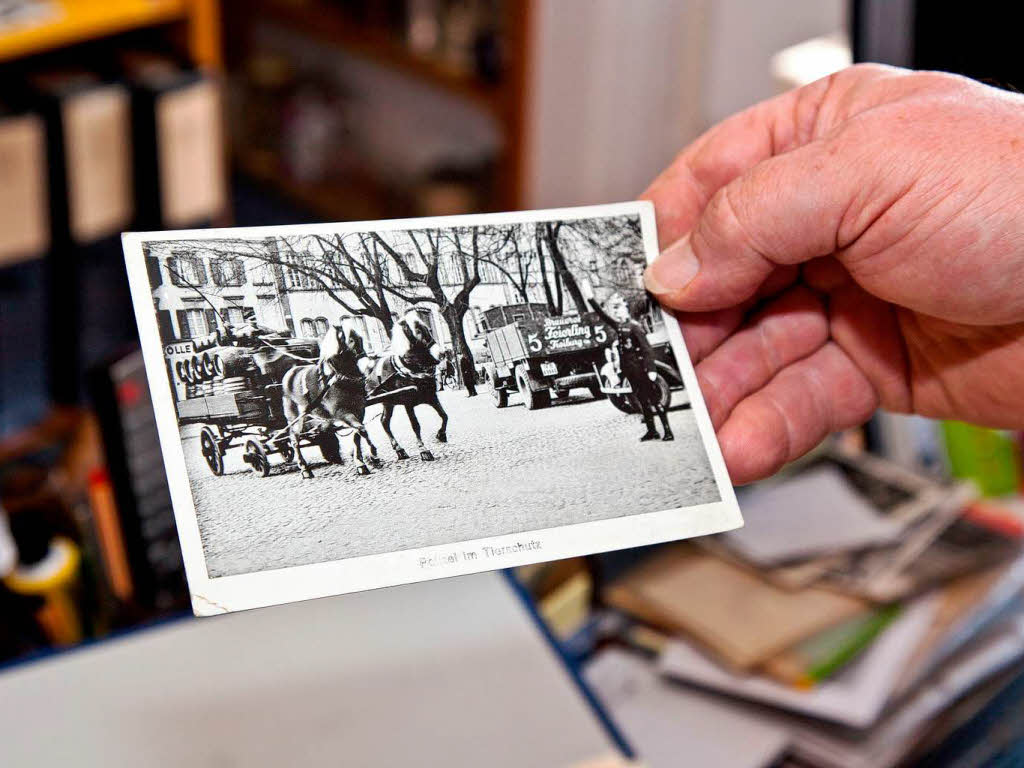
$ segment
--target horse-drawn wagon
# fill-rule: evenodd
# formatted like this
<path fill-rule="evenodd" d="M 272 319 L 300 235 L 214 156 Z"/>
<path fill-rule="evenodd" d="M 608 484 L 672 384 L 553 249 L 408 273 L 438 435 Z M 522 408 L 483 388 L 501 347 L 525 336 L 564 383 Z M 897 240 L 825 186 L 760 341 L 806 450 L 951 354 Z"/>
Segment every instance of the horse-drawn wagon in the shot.
<path fill-rule="evenodd" d="M 391 415 L 396 406 L 405 406 L 423 461 L 435 459 L 422 441 L 419 422 L 412 411 L 417 404 L 431 406 L 442 420 L 435 438 L 446 443 L 447 415 L 438 401 L 434 384 L 435 343 L 425 325 L 412 313 L 396 324 L 389 353 L 376 358 L 368 354 L 358 333 L 334 325 L 322 340 L 295 339 L 268 329 L 247 325 L 211 334 L 208 338 L 171 343 L 165 350 L 178 399 L 177 409 L 179 425 L 200 424 L 199 449 L 210 471 L 217 476 L 224 474 L 224 457 L 228 449 L 240 446 L 252 472 L 264 477 L 270 474 L 270 456 L 280 455 L 285 463 L 296 461 L 304 477 L 313 477 L 301 449 L 315 445 L 329 464 L 344 464 L 338 430 L 352 438 L 352 454 L 358 475 L 382 464 L 365 427 L 365 408 L 382 403 L 381 424 L 399 460 L 409 457 L 390 430 Z M 363 459 L 362 442 L 369 448 L 368 465 Z"/>
<path fill-rule="evenodd" d="M 281 380 L 287 369 L 298 363 L 316 359 L 319 353 L 317 341 L 289 338 L 274 333 L 239 335 L 219 332 L 210 336 L 173 345 L 170 366 L 179 398 L 177 409 L 179 425 L 200 424 L 199 449 L 213 475 L 223 475 L 225 454 L 230 448 L 242 447 L 244 461 L 256 475 L 267 476 L 270 472 L 270 456 L 280 455 L 286 463 L 294 460 L 294 450 L 290 442 L 282 406 Z M 305 436 L 306 443 L 317 446 L 328 463 L 342 464 L 343 460 L 337 438 L 333 432 L 325 431 Z"/>

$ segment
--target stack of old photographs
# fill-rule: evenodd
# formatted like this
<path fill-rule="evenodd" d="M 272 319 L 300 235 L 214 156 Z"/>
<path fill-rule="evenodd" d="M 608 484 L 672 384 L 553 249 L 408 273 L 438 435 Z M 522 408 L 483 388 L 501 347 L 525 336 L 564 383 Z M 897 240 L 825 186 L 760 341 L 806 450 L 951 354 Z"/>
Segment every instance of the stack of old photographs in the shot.
<path fill-rule="evenodd" d="M 929 480 L 869 454 L 850 455 L 830 446 L 779 476 L 738 493 L 747 526 L 720 535 L 664 547 L 603 589 L 604 603 L 631 618 L 625 636 L 658 653 L 653 668 L 678 696 L 712 693 L 731 710 L 755 708 L 758 722 L 775 724 L 786 737 L 790 751 L 813 765 L 882 766 L 902 760 L 935 723 L 956 723 L 957 719 L 936 717 L 1024 656 L 1024 613 L 1016 603 L 1024 583 L 1019 527 L 990 500 L 979 501 L 972 487 Z M 600 680 L 621 678 L 628 666 L 599 657 L 594 675 Z"/>

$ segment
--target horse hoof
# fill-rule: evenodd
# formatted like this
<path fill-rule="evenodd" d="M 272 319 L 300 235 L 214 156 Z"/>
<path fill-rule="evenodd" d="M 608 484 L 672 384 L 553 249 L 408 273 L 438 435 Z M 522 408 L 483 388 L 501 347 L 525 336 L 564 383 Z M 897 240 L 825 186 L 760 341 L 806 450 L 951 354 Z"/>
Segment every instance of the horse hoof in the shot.
<path fill-rule="evenodd" d="M 369 468 L 365 466 L 358 467 L 356 471 L 358 475 L 365 476 L 371 474 Z"/>
<path fill-rule="evenodd" d="M 420 457 L 422 461 L 433 461 L 436 459 L 430 451 L 425 450 L 425 451 L 420 452 Z"/>
<path fill-rule="evenodd" d="M 447 437 L 446 432 L 440 431 L 436 434 L 436 440 L 441 443 L 447 443 Z"/>
<path fill-rule="evenodd" d="M 380 458 L 376 457 L 373 457 L 369 459 L 371 465 L 375 468 L 379 468 L 383 466 L 384 462 Z"/>
<path fill-rule="evenodd" d="M 403 449 L 399 449 L 396 454 L 398 460 L 406 460 L 410 458 L 407 452 Z"/>
<path fill-rule="evenodd" d="M 306 479 L 312 479 L 314 476 L 311 470 L 307 469 L 306 469 L 302 471 L 302 477 Z"/>

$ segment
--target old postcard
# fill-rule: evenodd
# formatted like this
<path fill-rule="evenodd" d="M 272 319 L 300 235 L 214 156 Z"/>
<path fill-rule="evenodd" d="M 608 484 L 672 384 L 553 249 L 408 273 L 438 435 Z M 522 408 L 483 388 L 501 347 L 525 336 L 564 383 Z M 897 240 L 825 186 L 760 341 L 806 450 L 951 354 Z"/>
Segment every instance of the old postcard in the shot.
<path fill-rule="evenodd" d="M 647 298 L 640 276 L 658 250 L 652 205 L 640 202 L 585 208 L 363 223 L 125 234 L 122 240 L 194 610 L 203 615 L 513 566 L 724 531 L 743 524 L 677 321 Z"/>

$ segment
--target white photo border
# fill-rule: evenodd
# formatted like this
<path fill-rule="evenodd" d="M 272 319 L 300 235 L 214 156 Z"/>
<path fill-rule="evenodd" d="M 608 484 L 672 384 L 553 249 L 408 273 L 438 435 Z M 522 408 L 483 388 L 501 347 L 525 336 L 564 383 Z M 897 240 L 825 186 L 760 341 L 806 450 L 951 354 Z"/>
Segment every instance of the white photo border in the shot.
<path fill-rule="evenodd" d="M 669 312 L 660 308 L 719 493 L 721 501 L 544 529 L 252 573 L 209 578 L 181 436 L 164 360 L 142 244 L 158 241 L 264 237 L 268 235 L 382 231 L 582 219 L 639 215 L 646 258 L 649 263 L 659 252 L 653 203 L 639 201 L 604 205 L 500 213 L 321 224 L 124 233 L 122 239 L 131 292 L 193 608 L 197 617 L 505 568 L 646 545 L 726 531 L 743 526 L 741 514 L 678 322 Z M 486 548 L 501 554 L 487 556 Z"/>

